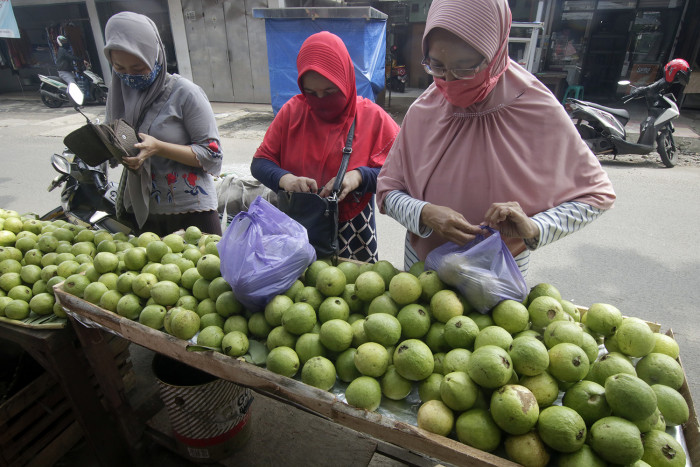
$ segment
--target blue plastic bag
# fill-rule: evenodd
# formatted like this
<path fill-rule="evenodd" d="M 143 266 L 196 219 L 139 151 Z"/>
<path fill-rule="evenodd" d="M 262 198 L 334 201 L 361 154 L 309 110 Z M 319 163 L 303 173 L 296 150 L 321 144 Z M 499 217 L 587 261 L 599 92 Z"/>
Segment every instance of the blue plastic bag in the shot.
<path fill-rule="evenodd" d="M 451 242 L 441 245 L 429 253 L 425 262 L 425 269 L 435 270 L 442 281 L 458 290 L 472 307 L 481 313 L 486 313 L 501 301 L 507 299 L 522 301 L 526 298 L 528 291 L 526 283 L 512 255 L 502 240 L 499 232 L 487 227 L 482 227 L 492 235 L 477 235 L 474 240 L 462 247 Z"/>
<path fill-rule="evenodd" d="M 309 244 L 306 229 L 259 196 L 251 204 L 247 212 L 238 213 L 224 232 L 217 246 L 221 262 L 221 275 L 230 285 L 237 299 L 250 311 L 261 311 L 273 297 L 287 290 L 316 258 L 315 249 Z"/>

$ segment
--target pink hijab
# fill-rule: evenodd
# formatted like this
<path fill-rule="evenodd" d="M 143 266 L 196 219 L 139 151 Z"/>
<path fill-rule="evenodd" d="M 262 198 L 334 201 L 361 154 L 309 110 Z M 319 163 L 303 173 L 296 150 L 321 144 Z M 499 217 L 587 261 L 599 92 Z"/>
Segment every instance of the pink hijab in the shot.
<path fill-rule="evenodd" d="M 384 212 L 383 201 L 391 191 L 400 190 L 417 199 L 449 207 L 463 214 L 468 222 L 477 225 L 481 223 L 488 208 L 495 202 L 518 201 L 529 217 L 567 201 L 579 201 L 601 209 L 612 208 L 615 197 L 611 182 L 596 158 L 581 139 L 563 107 L 543 84 L 507 56 L 507 43 L 510 27 L 510 12 L 506 0 L 434 0 L 429 10 L 422 48 L 427 51 L 426 37 L 433 28 L 442 28 L 459 37 L 485 56 L 488 61 L 490 78 L 482 84 L 491 88 L 483 99 L 466 108 L 456 107 L 449 103 L 434 83 L 415 101 L 407 113 L 396 141 L 379 175 L 377 191 L 379 209 Z M 429 252 L 446 241 L 436 233 L 424 238 L 411 234 L 410 242 L 423 261 Z M 522 239 L 503 238 L 515 256 L 526 249 Z"/>

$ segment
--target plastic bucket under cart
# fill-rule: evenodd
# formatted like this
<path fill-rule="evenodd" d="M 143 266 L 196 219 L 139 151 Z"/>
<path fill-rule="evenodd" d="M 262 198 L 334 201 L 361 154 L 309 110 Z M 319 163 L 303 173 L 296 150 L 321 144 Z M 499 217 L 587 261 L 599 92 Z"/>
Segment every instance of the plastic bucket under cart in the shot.
<path fill-rule="evenodd" d="M 160 396 L 164 403 L 176 439 L 183 455 L 195 462 L 214 462 L 228 457 L 245 445 L 250 437 L 250 407 L 254 398 L 250 389 L 216 377 L 163 355 L 155 354 L 152 364 L 152 368 L 158 382 Z"/>

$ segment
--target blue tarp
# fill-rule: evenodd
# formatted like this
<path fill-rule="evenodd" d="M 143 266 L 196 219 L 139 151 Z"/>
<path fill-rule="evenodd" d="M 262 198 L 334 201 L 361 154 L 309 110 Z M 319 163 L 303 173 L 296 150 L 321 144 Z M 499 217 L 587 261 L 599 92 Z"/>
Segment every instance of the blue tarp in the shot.
<path fill-rule="evenodd" d="M 271 102 L 274 114 L 292 97 L 300 93 L 297 83 L 296 58 L 303 42 L 311 35 L 321 31 L 328 31 L 340 37 L 346 46 L 355 66 L 356 84 L 358 95 L 374 100 L 377 93 L 385 87 L 386 20 L 374 19 L 369 20 L 361 19 L 274 19 L 266 18 L 265 22 L 271 94 Z"/>
<path fill-rule="evenodd" d="M 0 0 L 0 38 L 20 38 L 20 35 L 15 17 L 13 12 L 12 5 L 10 0 Z"/>

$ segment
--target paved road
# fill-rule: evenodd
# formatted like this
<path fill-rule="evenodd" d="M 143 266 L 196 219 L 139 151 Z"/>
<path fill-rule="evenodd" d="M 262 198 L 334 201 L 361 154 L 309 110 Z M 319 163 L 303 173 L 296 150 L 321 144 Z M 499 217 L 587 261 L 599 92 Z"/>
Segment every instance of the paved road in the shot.
<path fill-rule="evenodd" d="M 689 167 L 663 168 L 657 159 L 638 157 L 629 162 L 603 162 L 613 182 L 618 196 L 615 208 L 581 232 L 535 252 L 527 283 L 549 282 L 557 286 L 564 297 L 584 306 L 597 302 L 613 303 L 625 314 L 660 323 L 663 330 L 672 329 L 681 347 L 681 355 L 694 400 L 700 400 L 700 305 L 700 250 L 697 246 L 697 236 L 700 231 L 700 168 Z M 51 154 L 62 149 L 62 136 L 82 123 L 82 118 L 71 109 L 48 109 L 35 102 L 8 101 L 0 98 L 0 143 L 3 169 L 0 175 L 0 206 L 24 212 L 44 213 L 58 204 L 59 193 L 46 193 L 45 188 L 55 174 L 49 163 Z M 245 171 L 252 155 L 264 134 L 267 106 L 249 106 L 215 104 L 214 108 L 222 131 L 225 154 L 224 165 L 230 170 Z M 404 228 L 385 216 L 380 216 L 378 228 L 381 256 L 401 268 Z M 86 111 L 91 116 L 100 115 L 104 107 L 88 107 Z M 250 118 L 251 113 L 257 113 L 259 118 Z"/>

